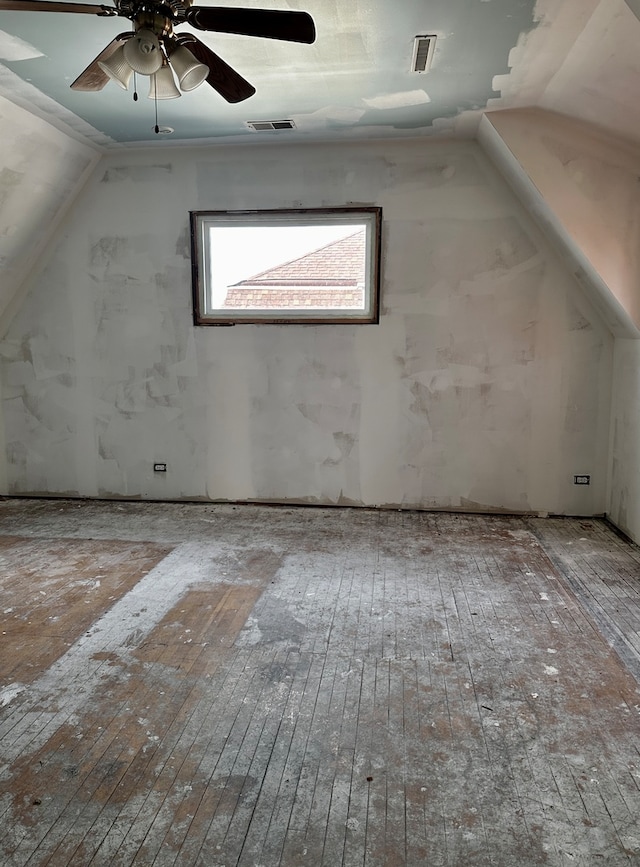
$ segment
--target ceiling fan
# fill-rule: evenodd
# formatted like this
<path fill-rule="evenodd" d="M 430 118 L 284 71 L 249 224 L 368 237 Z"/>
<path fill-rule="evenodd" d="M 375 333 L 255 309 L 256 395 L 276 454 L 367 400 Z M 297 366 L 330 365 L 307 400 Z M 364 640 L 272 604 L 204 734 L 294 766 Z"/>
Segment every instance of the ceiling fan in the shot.
<path fill-rule="evenodd" d="M 118 34 L 72 83 L 71 88 L 77 91 L 101 91 L 110 79 L 126 90 L 133 72 L 151 77 L 149 97 L 157 99 L 168 99 L 194 89 L 205 81 L 229 103 L 238 103 L 252 96 L 256 89 L 193 34 L 175 35 L 174 28 L 185 23 L 198 30 L 261 37 L 310 44 L 315 41 L 315 24 L 307 12 L 209 6 L 193 6 L 191 0 L 116 0 L 112 6 L 50 0 L 0 0 L 0 11 L 38 11 L 89 14 L 105 17 L 123 17 L 132 21 L 135 29 Z M 174 72 L 177 77 L 180 90 L 176 87 Z"/>

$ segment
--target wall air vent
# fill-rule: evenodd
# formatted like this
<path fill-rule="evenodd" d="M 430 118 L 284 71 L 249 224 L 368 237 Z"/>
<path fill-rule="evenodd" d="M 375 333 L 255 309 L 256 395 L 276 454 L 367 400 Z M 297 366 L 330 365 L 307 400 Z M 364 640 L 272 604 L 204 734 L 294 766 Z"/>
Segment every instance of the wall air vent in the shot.
<path fill-rule="evenodd" d="M 436 35 L 422 35 L 415 38 L 412 66 L 412 71 L 420 73 L 428 72 L 431 66 L 436 40 Z"/>
<path fill-rule="evenodd" d="M 262 121 L 246 121 L 248 127 L 256 131 L 265 131 L 282 130 L 295 129 L 295 123 L 289 119 L 282 119 L 284 120 Z"/>

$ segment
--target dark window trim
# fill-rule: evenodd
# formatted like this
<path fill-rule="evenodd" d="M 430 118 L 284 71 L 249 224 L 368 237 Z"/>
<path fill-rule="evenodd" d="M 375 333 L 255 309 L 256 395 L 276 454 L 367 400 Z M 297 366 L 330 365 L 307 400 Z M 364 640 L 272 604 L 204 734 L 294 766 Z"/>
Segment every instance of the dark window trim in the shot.
<path fill-rule="evenodd" d="M 382 208 L 378 206 L 346 206 L 344 207 L 292 209 L 234 210 L 199 210 L 190 212 L 193 316 L 195 326 L 227 326 L 239 324 L 298 324 L 308 325 L 331 324 L 378 324 L 380 314 L 381 250 Z M 207 289 L 204 271 L 205 253 L 202 236 L 204 223 L 208 219 L 222 222 L 226 219 L 232 221 L 246 218 L 247 222 L 276 220 L 281 217 L 286 220 L 296 216 L 306 218 L 351 215 L 355 218 L 358 214 L 365 215 L 372 225 L 370 237 L 370 288 L 371 306 L 369 310 L 342 316 L 338 313 L 328 316 L 318 312 L 310 316 L 282 315 L 282 310 L 274 310 L 274 316 L 267 311 L 258 315 L 231 310 L 222 317 L 218 311 L 208 312 L 204 300 Z"/>

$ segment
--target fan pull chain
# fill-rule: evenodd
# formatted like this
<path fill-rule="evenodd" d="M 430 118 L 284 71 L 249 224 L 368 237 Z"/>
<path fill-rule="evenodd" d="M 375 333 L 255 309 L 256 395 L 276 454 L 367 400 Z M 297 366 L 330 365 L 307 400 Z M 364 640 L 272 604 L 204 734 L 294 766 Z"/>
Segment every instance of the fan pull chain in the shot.
<path fill-rule="evenodd" d="M 137 84 L 137 79 L 135 69 L 133 75 L 134 81 L 133 101 L 138 101 Z"/>
<path fill-rule="evenodd" d="M 157 86 L 155 86 L 154 89 L 155 116 L 155 125 L 154 130 L 156 134 L 159 134 L 160 130 L 158 123 L 158 107 L 157 90 Z"/>

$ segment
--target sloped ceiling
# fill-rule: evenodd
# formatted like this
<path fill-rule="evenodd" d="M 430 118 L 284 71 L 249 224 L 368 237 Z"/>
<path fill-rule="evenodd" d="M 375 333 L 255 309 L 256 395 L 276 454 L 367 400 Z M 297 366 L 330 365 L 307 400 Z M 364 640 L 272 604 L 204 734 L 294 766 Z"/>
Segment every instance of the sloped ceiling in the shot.
<path fill-rule="evenodd" d="M 539 0 L 535 10 L 541 24 L 523 36 L 510 55 L 511 74 L 495 79 L 502 96 L 487 103 L 489 111 L 481 124 L 480 141 L 552 240 L 598 308 L 614 334 L 625 337 L 640 338 L 640 267 L 637 241 L 640 222 L 640 115 L 636 107 L 640 84 L 640 0 Z"/>
<path fill-rule="evenodd" d="M 640 143 L 640 112 L 637 105 L 640 85 L 640 0 L 538 0 L 534 11 L 538 26 L 523 36 L 511 53 L 509 75 L 496 78 L 494 84 L 501 97 L 488 103 L 488 109 L 538 107 L 589 122 L 616 136 Z"/>

